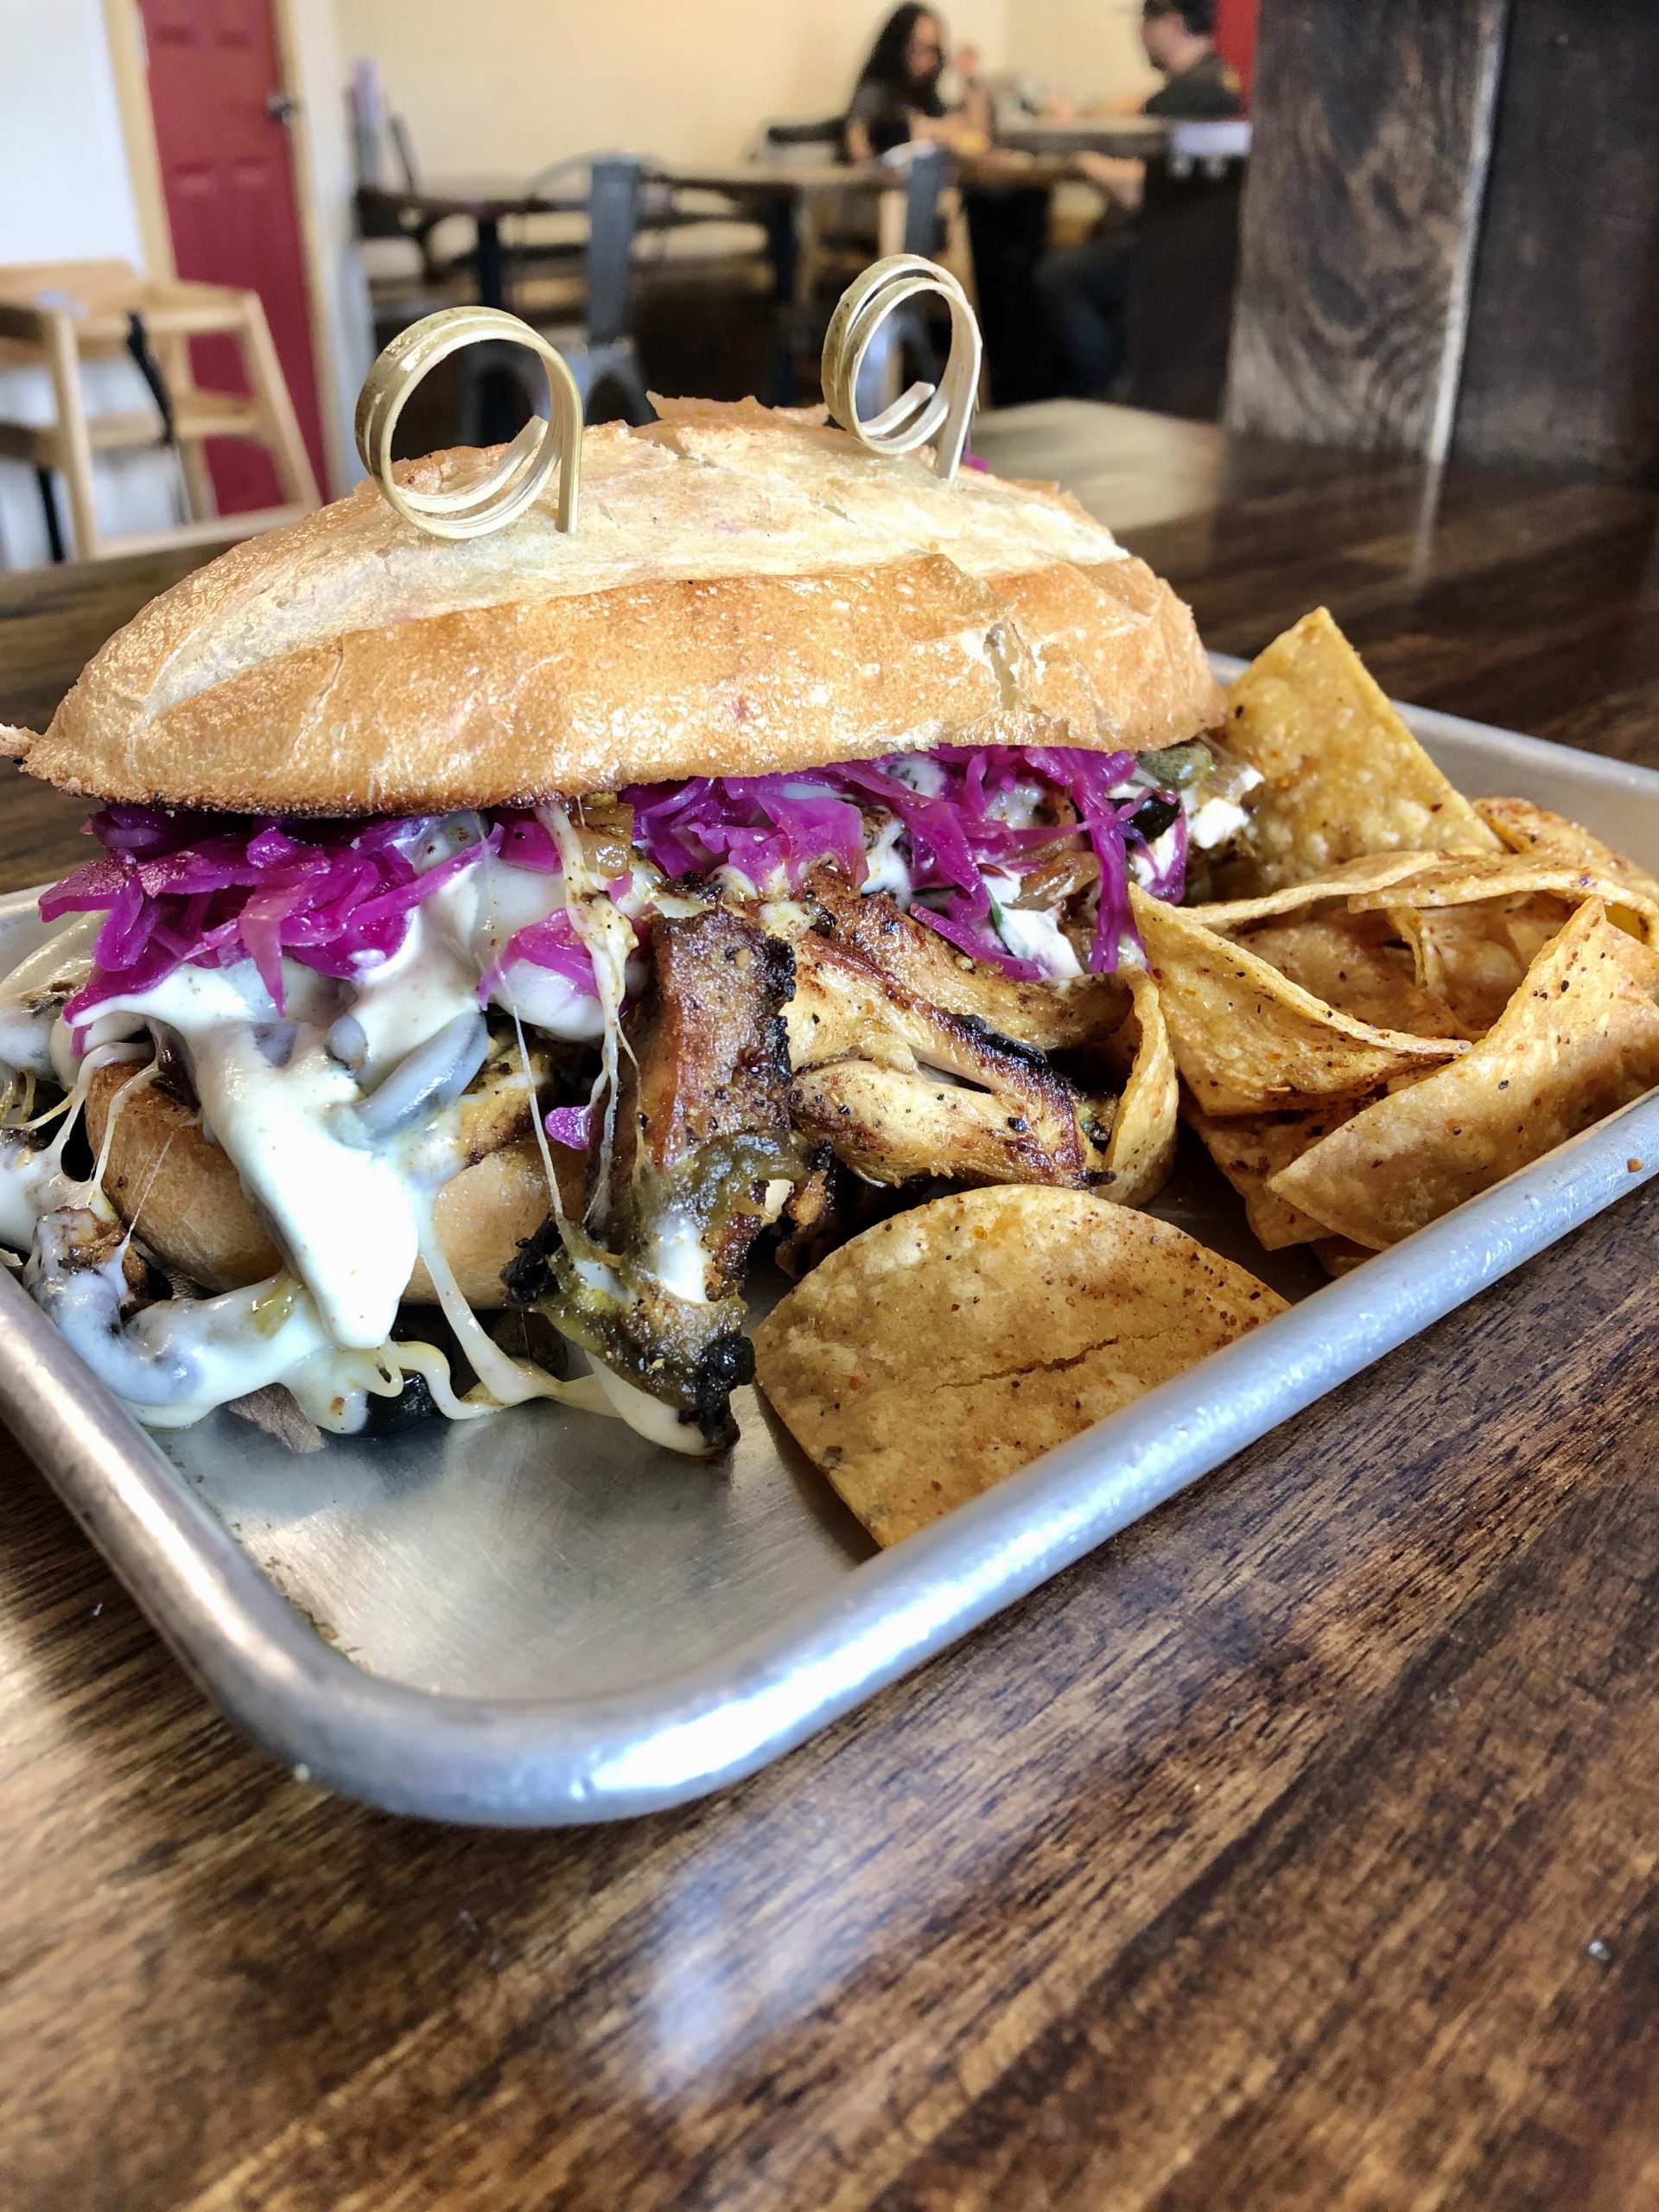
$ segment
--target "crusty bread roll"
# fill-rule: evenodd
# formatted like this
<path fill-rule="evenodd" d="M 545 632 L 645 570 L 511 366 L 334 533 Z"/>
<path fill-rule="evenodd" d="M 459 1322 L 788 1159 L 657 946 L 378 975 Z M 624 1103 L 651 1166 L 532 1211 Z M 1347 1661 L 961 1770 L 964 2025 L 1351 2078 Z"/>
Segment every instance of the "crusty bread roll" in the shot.
<path fill-rule="evenodd" d="M 251 1285 L 276 1273 L 283 1263 L 226 1154 L 204 1137 L 197 1114 L 158 1084 L 131 1088 L 118 1112 L 102 1188 L 127 1225 L 138 1215 L 138 1241 L 168 1268 L 214 1293 Z M 486 1311 L 504 1306 L 502 1270 L 548 1218 L 548 1190 L 542 1154 L 531 1135 L 505 1141 L 466 1168 L 440 1191 L 434 1212 L 438 1239 L 469 1305 Z M 103 1143 L 111 1100 L 130 1078 L 131 1067 L 119 1064 L 97 1070 L 89 1081 L 86 1102 L 87 1135 L 95 1150 Z M 566 1205 L 581 1210 L 583 1162 L 575 1153 L 554 1151 Z M 405 1295 L 412 1303 L 432 1303 L 435 1294 L 424 1262 L 417 1262 Z"/>
<path fill-rule="evenodd" d="M 153 601 L 94 658 L 43 736 L 0 730 L 0 747 L 60 788 L 98 797 L 243 812 L 350 815 L 506 804 L 700 773 L 759 773 L 952 742 L 1058 742 L 1103 749 L 1166 746 L 1217 724 L 1223 705 L 1186 607 L 1068 495 L 967 470 L 946 486 L 921 459 L 884 460 L 842 433 L 758 407 L 664 403 L 668 419 L 641 432 L 609 425 L 586 432 L 579 529 L 561 535 L 548 502 L 501 533 L 462 543 L 436 541 L 400 519 L 372 486 L 287 528 L 240 543 Z M 462 448 L 408 465 L 411 481 L 454 487 L 479 472 L 481 455 Z"/>

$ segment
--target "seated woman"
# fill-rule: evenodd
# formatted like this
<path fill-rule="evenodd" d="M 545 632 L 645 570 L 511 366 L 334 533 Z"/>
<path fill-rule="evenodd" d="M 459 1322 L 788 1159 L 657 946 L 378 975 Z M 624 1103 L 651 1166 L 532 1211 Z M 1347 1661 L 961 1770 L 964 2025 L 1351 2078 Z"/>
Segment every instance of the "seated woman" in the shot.
<path fill-rule="evenodd" d="M 912 140 L 929 141 L 962 149 L 989 143 L 990 101 L 977 80 L 979 58 L 976 49 L 963 47 L 957 57 L 957 73 L 963 79 L 965 96 L 960 109 L 947 109 L 938 87 L 949 58 L 943 17 L 924 5 L 906 4 L 895 8 L 878 35 L 861 73 L 844 124 L 843 152 L 850 162 L 865 162 Z"/>

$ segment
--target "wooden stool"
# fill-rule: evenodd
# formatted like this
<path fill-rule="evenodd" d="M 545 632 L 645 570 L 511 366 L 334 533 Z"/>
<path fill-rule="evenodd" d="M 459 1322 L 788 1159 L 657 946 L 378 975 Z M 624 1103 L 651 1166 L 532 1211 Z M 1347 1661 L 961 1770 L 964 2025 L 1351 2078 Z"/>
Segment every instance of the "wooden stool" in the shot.
<path fill-rule="evenodd" d="M 317 486 L 260 302 L 256 294 L 206 283 L 148 280 L 123 262 L 88 262 L 0 267 L 0 366 L 44 365 L 52 379 L 56 419 L 46 426 L 0 419 L 0 457 L 30 463 L 41 475 L 55 555 L 60 551 L 49 472 L 65 479 L 78 557 L 91 558 L 251 535 L 305 514 L 320 504 Z M 92 462 L 95 452 L 168 443 L 179 451 L 190 520 L 155 531 L 110 537 L 99 526 Z M 227 516 L 217 514 L 203 442 L 210 437 L 245 437 L 270 453 L 285 505 Z M 128 352 L 158 385 L 156 408 L 89 416 L 85 410 L 80 362 Z M 188 340 L 213 334 L 235 339 L 251 389 L 249 396 L 200 390 L 191 382 Z"/>

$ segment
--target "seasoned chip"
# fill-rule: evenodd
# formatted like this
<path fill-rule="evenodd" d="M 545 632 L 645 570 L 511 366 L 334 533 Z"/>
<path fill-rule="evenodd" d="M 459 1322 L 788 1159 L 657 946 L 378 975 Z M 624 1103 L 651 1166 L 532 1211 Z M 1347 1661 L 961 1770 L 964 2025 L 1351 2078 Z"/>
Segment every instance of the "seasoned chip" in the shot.
<path fill-rule="evenodd" d="M 1270 1179 L 1357 1112 L 1363 1102 L 1337 1102 L 1317 1112 L 1215 1118 L 1205 1115 L 1188 1101 L 1185 1116 L 1204 1143 L 1217 1167 L 1243 1199 L 1249 1227 L 1262 1248 L 1272 1250 L 1326 1238 L 1325 1226 L 1269 1188 Z"/>
<path fill-rule="evenodd" d="M 1322 1237 L 1313 1244 L 1313 1249 L 1320 1263 L 1332 1278 L 1346 1274 L 1374 1255 L 1369 1248 L 1340 1237 Z"/>
<path fill-rule="evenodd" d="M 1490 856 L 1461 856 L 1437 860 L 1395 887 L 1351 893 L 1346 906 L 1356 915 L 1403 903 L 1420 910 L 1465 906 L 1494 898 L 1520 902 L 1542 895 L 1575 904 L 1598 898 L 1617 921 L 1652 944 L 1659 944 L 1659 900 L 1615 875 L 1567 866 L 1551 859 L 1509 854 Z"/>
<path fill-rule="evenodd" d="M 1157 987 L 1144 971 L 1123 966 L 1118 976 L 1131 991 L 1133 1004 L 1122 1032 L 1133 1053 L 1127 1080 L 1114 1117 L 1107 1152 L 1107 1166 L 1115 1179 L 1105 1194 L 1122 1205 L 1141 1206 L 1162 1187 L 1173 1166 L 1179 1131 L 1179 1085 L 1175 1063 Z"/>
<path fill-rule="evenodd" d="M 1466 1049 L 1460 1040 L 1376 1028 L 1330 1007 L 1236 941 L 1216 935 L 1186 913 L 1131 889 L 1133 910 L 1161 1001 L 1179 1070 L 1201 1109 L 1212 1115 L 1249 1114 L 1315 1107 L 1332 1098 L 1361 1096 L 1398 1074 L 1432 1065 Z"/>
<path fill-rule="evenodd" d="M 1501 1015 L 1530 964 L 1517 948 L 1509 914 L 1501 903 L 1487 902 L 1478 906 L 1421 912 L 1410 906 L 1389 909 L 1390 925 L 1413 952 L 1418 981 L 1423 990 L 1448 1008 L 1459 1032 L 1471 1039 L 1482 1036 Z M 1555 935 L 1567 917 L 1561 910 L 1548 936 Z"/>
<path fill-rule="evenodd" d="M 1474 801 L 1475 810 L 1512 851 L 1610 877 L 1650 898 L 1659 899 L 1659 880 L 1601 842 L 1578 823 L 1522 799 L 1497 798 Z"/>
<path fill-rule="evenodd" d="M 1431 762 L 1325 609 L 1320 607 L 1274 641 L 1237 677 L 1229 694 L 1228 747 L 1262 773 L 1265 785 L 1253 796 L 1243 860 L 1223 887 L 1249 894 L 1319 875 L 1356 856 L 1399 849 L 1486 852 L 1500 849 L 1496 835 Z"/>
<path fill-rule="evenodd" d="M 1286 885 L 1255 896 L 1193 904 L 1185 909 L 1210 929 L 1231 935 L 1266 919 L 1311 911 L 1363 892 L 1384 888 L 1407 880 L 1426 866 L 1445 857 L 1441 854 L 1401 851 L 1362 855 L 1324 872 L 1319 877 Z"/>
<path fill-rule="evenodd" d="M 1465 1033 L 1445 1001 L 1418 983 L 1414 950 L 1402 938 L 1388 912 L 1335 913 L 1273 921 L 1243 933 L 1238 941 L 1258 957 L 1265 959 L 1302 988 L 1341 1012 L 1379 1028 L 1432 1037 L 1459 1037 Z"/>
<path fill-rule="evenodd" d="M 1489 1033 L 1459 1061 L 1370 1105 L 1272 1179 L 1274 1193 L 1353 1242 L 1382 1249 L 1529 1163 L 1659 1082 L 1659 957 L 1611 921 L 1599 901 L 1583 905 L 1529 969 L 1522 986 Z"/>
<path fill-rule="evenodd" d="M 1086 1193 L 1033 1186 L 998 1186 L 949 1196 L 886 1221 L 833 1253 L 754 1332 L 758 1382 L 785 1424 L 880 1544 L 893 1544 L 1285 1309 L 1283 1300 L 1252 1276 L 1170 1225 Z"/>

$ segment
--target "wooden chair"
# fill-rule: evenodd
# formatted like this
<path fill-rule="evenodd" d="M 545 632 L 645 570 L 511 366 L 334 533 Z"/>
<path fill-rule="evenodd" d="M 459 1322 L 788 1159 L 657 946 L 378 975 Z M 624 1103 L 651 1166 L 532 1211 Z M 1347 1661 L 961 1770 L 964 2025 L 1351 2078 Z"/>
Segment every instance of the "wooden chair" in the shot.
<path fill-rule="evenodd" d="M 518 244 L 511 255 L 513 309 L 550 337 L 567 361 L 586 407 L 602 389 L 619 397 L 626 420 L 639 424 L 652 419 L 631 327 L 633 256 L 645 185 L 641 162 L 631 155 L 574 157 L 553 165 L 530 181 L 525 194 L 586 210 L 586 239 L 541 248 Z M 516 346 L 469 347 L 461 365 L 461 442 L 476 445 L 490 442 L 499 378 L 512 383 L 532 409 L 543 405 L 539 368 Z M 520 273 L 525 261 L 551 268 L 552 275 L 527 280 Z"/>
<path fill-rule="evenodd" d="M 250 535 L 296 518 L 319 505 L 318 489 L 257 295 L 204 283 L 149 280 L 122 262 L 101 261 L 0 267 L 0 366 L 43 366 L 50 378 L 55 413 L 48 424 L 0 419 L 0 456 L 33 465 L 40 480 L 54 559 L 63 556 L 51 479 L 61 474 L 67 491 L 77 556 L 83 559 Z M 99 452 L 169 444 L 179 453 L 189 519 L 158 531 L 109 536 L 99 524 L 92 459 Z M 226 517 L 217 513 L 204 446 L 208 438 L 245 437 L 270 453 L 285 504 Z M 88 416 L 79 372 L 84 360 L 130 353 L 151 389 L 155 407 Z M 236 340 L 251 389 L 246 396 L 198 389 L 188 373 L 188 341 L 213 334 Z"/>

